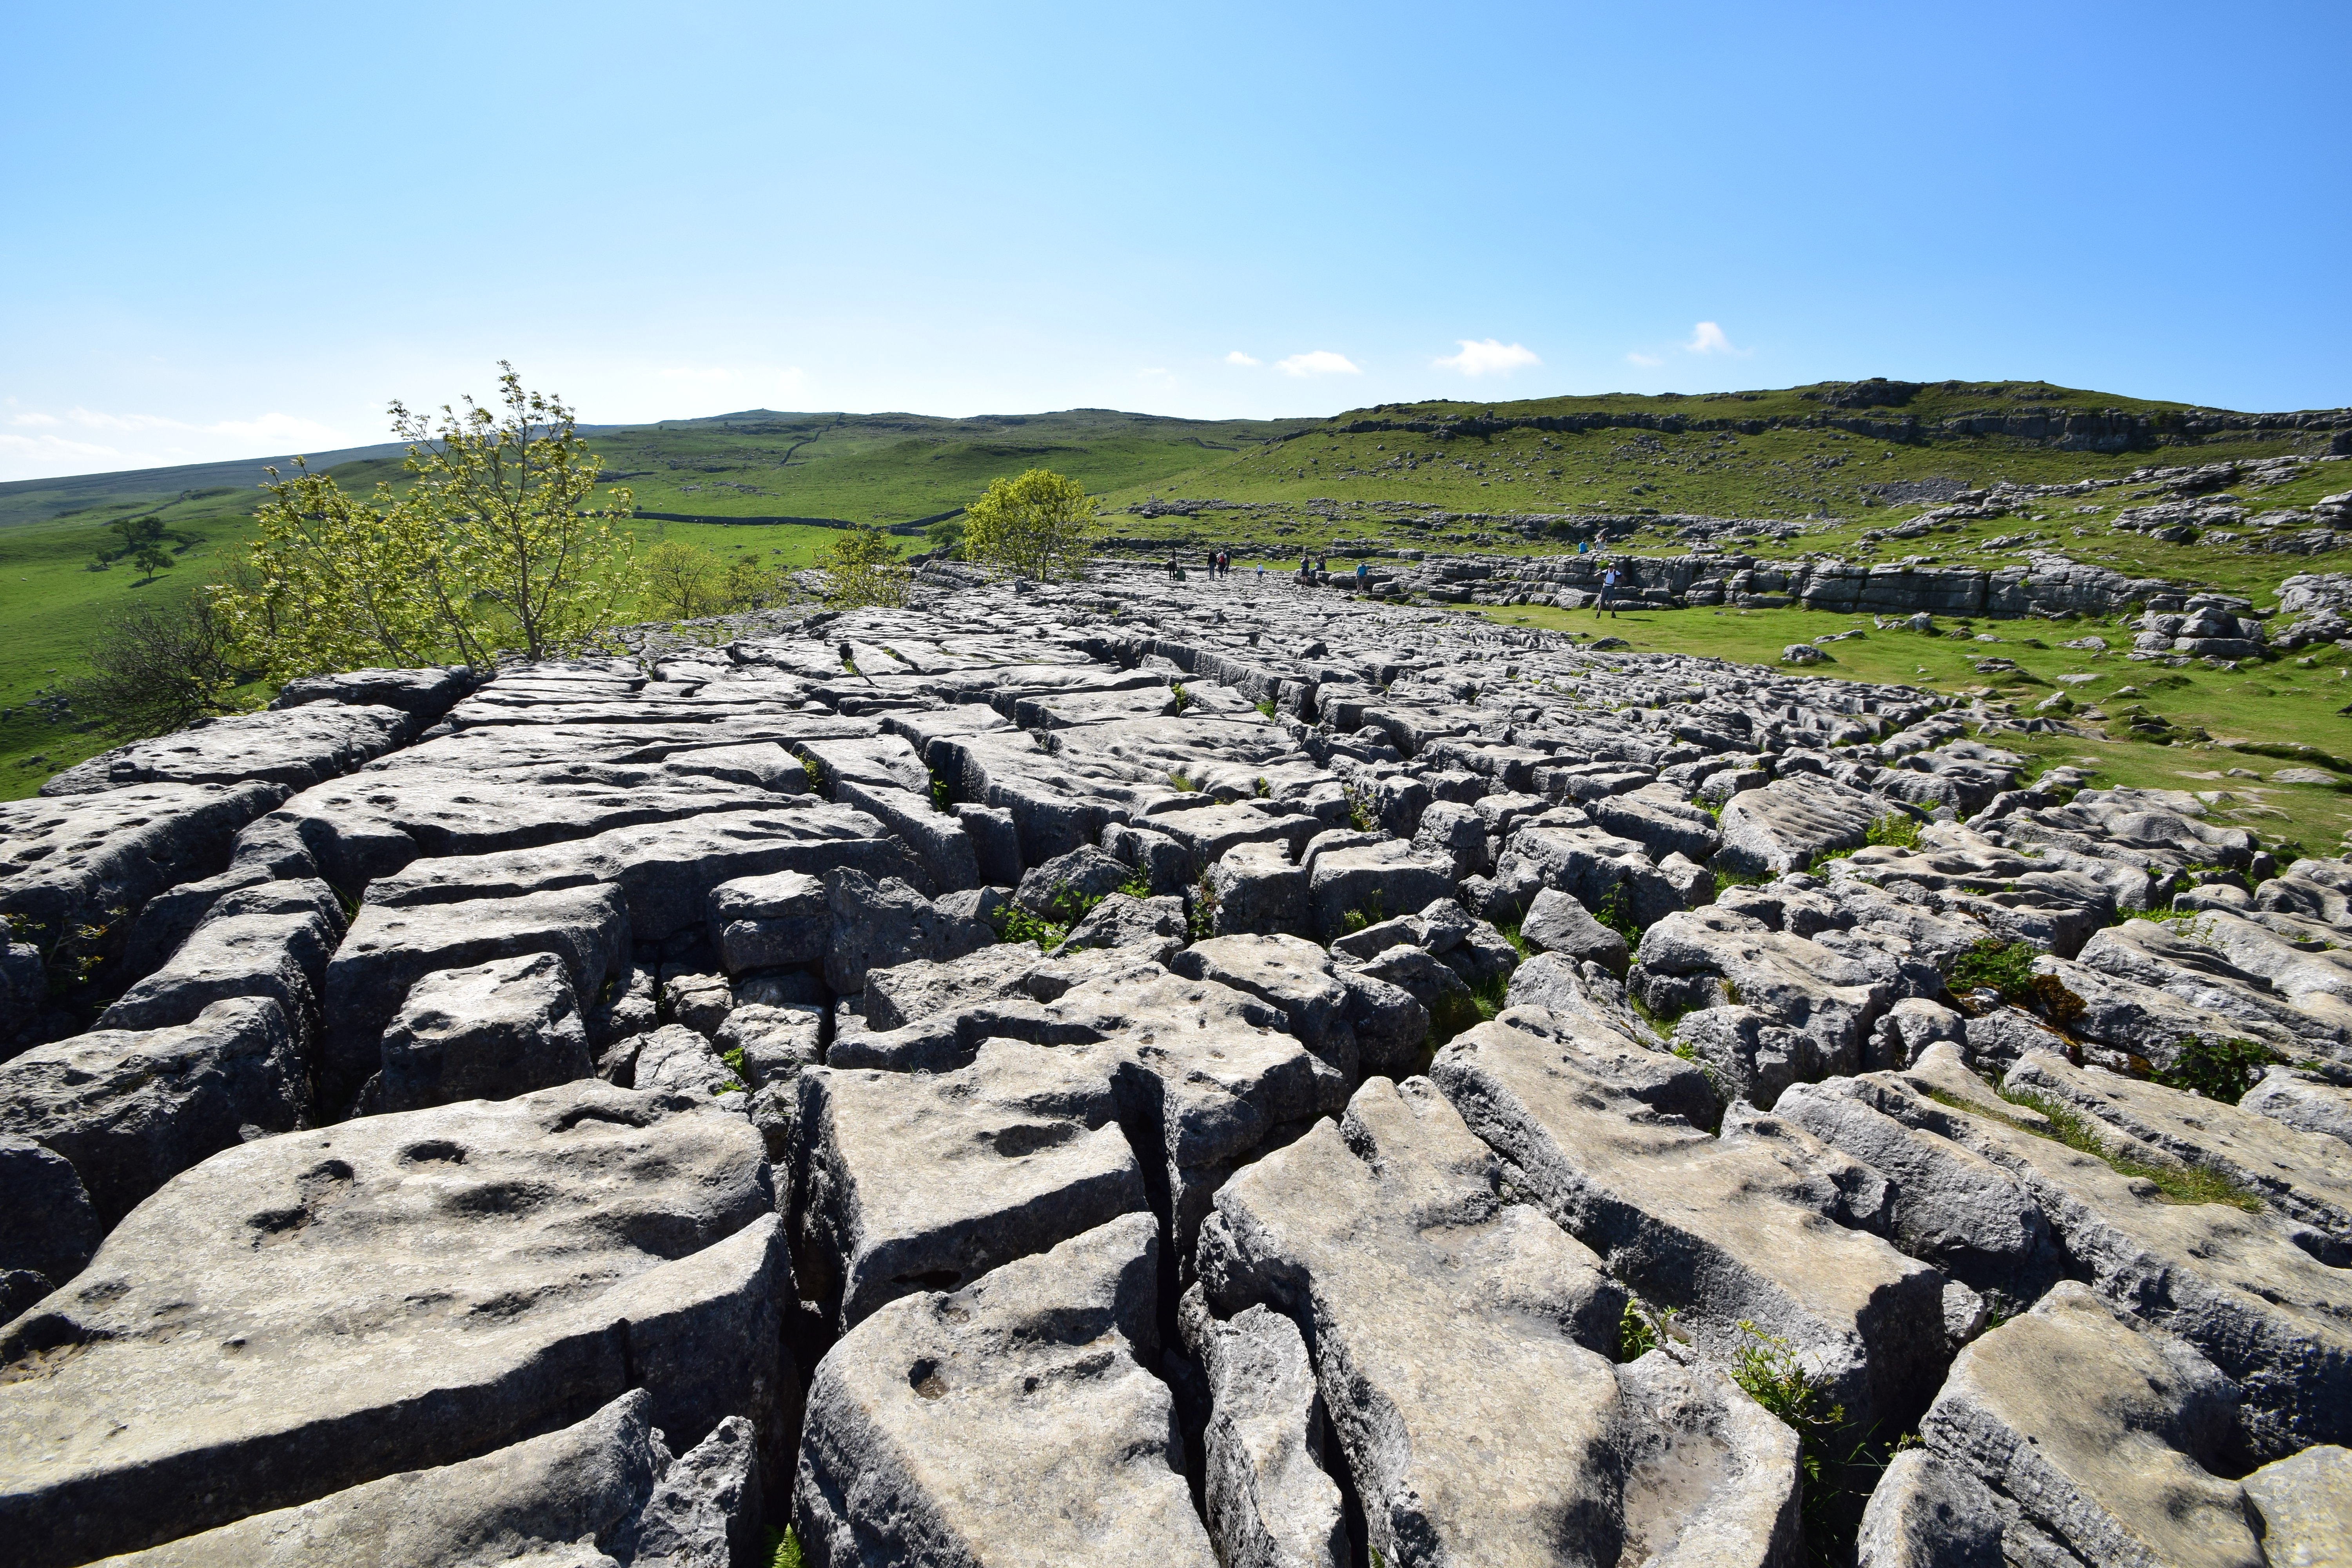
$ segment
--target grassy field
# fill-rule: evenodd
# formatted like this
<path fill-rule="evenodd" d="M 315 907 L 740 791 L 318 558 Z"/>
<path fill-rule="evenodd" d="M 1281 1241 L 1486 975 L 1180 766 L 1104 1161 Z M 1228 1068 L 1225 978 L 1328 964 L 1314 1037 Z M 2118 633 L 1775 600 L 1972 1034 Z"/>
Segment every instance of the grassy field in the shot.
<path fill-rule="evenodd" d="M 1208 546 L 1246 541 L 1276 563 L 1285 552 L 1355 542 L 1378 547 L 1543 552 L 1570 545 L 1527 536 L 1493 514 L 1659 513 L 1805 521 L 1801 538 L 1751 547 L 1757 555 L 2005 565 L 2046 549 L 2126 572 L 2241 593 L 2268 605 L 2282 577 L 2298 571 L 2352 571 L 2352 550 L 2303 557 L 2255 552 L 2245 539 L 2169 544 L 2110 527 L 2117 510 L 2161 498 L 2129 484 L 1901 541 L 1861 538 L 1916 518 L 1923 504 L 1883 505 L 1867 487 L 1902 480 L 2063 482 L 2123 478 L 2137 468 L 2275 456 L 2315 444 L 2237 438 L 2110 455 L 2063 452 L 2017 440 L 1973 437 L 1895 445 L 1820 426 L 1739 433 L 1609 428 L 1573 434 L 1519 429 L 1448 437 L 1393 429 L 1349 433 L 1348 424 L 1610 413 L 1773 422 L 1834 413 L 1936 423 L 1966 412 L 2053 405 L 2160 415 L 2184 406 L 2023 383 L 1942 383 L 1918 388 L 1895 408 L 1831 407 L 1836 386 L 1694 396 L 1554 398 L 1491 405 L 1431 402 L 1278 421 L 1198 421 L 1092 410 L 963 419 L 752 411 L 713 418 L 593 428 L 592 442 L 642 510 L 699 519 L 786 517 L 913 527 L 971 501 L 992 479 L 1043 465 L 1079 478 L 1102 501 L 1106 534 Z M 111 610 L 136 598 L 184 593 L 248 534 L 257 466 L 219 465 L 0 485 L 0 799 L 28 793 L 50 771 L 103 749 L 105 739 L 51 723 L 32 703 L 41 689 L 77 671 L 91 637 Z M 639 520 L 636 531 L 787 565 L 805 564 L 832 535 L 823 525 Z M 173 568 L 148 584 L 128 565 L 89 571 L 111 520 L 154 516 L 183 537 Z M 2242 493 L 2249 512 L 2301 505 L 2352 486 L 2352 463 L 2326 462 L 2284 486 Z M 348 490 L 400 476 L 395 449 L 361 448 L 330 468 Z M 1627 553 L 1680 553 L 1686 546 L 1662 520 L 1618 548 Z M 1177 497 L 1232 503 L 1188 517 L 1128 510 Z M 1792 629 L 1750 650 L 1773 658 Z"/>
<path fill-rule="evenodd" d="M 2100 784 L 2204 792 L 2213 821 L 2248 828 L 2269 844 L 2298 844 L 2315 854 L 2334 854 L 2352 823 L 2352 775 L 2341 785 L 2278 783 L 2271 776 L 2279 769 L 2315 764 L 2233 750 L 2232 742 L 2305 745 L 2336 758 L 2352 757 L 2352 718 L 2338 710 L 2352 703 L 2352 656 L 2335 647 L 2227 672 L 2195 661 L 2178 669 L 2126 659 L 2133 634 L 2116 622 L 1946 622 L 1940 637 L 1873 628 L 1870 619 L 1801 610 L 1640 610 L 1596 620 L 1591 614 L 1525 605 L 1480 611 L 1499 623 L 1622 637 L 1637 651 L 1679 653 L 1776 666 L 1786 645 L 1858 628 L 1863 635 L 1827 646 L 1832 662 L 1807 672 L 1904 684 L 2011 702 L 2025 715 L 2058 691 L 2107 716 L 2069 720 L 2088 735 L 2000 735 L 1993 742 L 2046 762 L 2071 762 L 2093 771 Z M 2126 715 L 2139 709 L 2183 731 L 2203 731 L 2211 740 L 2162 745 L 2129 736 Z M 2111 644 L 2104 654 L 2058 645 L 2094 635 Z M 2017 672 L 1987 675 L 1975 667 L 1990 657 L 2014 662 Z"/>

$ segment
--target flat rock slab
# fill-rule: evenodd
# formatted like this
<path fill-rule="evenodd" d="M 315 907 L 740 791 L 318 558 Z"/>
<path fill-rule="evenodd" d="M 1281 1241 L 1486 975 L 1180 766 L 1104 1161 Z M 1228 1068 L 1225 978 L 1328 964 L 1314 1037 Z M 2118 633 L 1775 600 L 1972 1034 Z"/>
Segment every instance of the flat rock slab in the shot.
<path fill-rule="evenodd" d="M 1119 1215 L 1147 1208 L 1141 1171 L 1118 1123 L 1112 1086 L 1097 1062 L 1008 1038 L 986 1042 L 971 1066 L 939 1075 L 816 1068 L 800 1075 L 793 1169 L 809 1284 L 846 1331 L 885 1304 L 912 1291 L 953 1289 L 1013 1259 L 1041 1252 Z"/>
<path fill-rule="evenodd" d="M 1145 1366 L 1157 1361 L 1158 1228 L 1148 1215 L 1129 1215 L 988 1274 L 961 1291 L 905 1297 L 871 1316 L 827 1353 L 813 1374 L 793 1503 L 806 1560 L 817 1568 L 922 1568 L 979 1563 L 1083 1563 L 1108 1568 L 1210 1568 L 1217 1561 L 1188 1491 L 1171 1395 Z"/>
<path fill-rule="evenodd" d="M 1898 813 L 1889 801 L 1816 775 L 1777 780 L 1762 788 L 1738 793 L 1724 805 L 1720 816 L 1721 846 L 1715 858 L 1719 869 L 1775 875 L 1808 869 L 1818 856 L 1830 851 L 1862 847 L 1870 826 L 1879 816 Z"/>
<path fill-rule="evenodd" d="M 304 1502 L 398 1471 L 471 1458 L 590 1414 L 636 1384 L 654 1394 L 649 1417 L 682 1444 L 697 1440 L 726 1415 L 761 1409 L 779 1394 L 777 1292 L 791 1289 L 760 1137 L 744 1118 L 589 1081 L 502 1102 L 474 1101 L 259 1141 L 218 1154 L 154 1195 L 111 1234 L 83 1276 L 0 1333 L 0 1529 L 27 1568 L 58 1568 Z"/>
<path fill-rule="evenodd" d="M 719 886 L 740 879 L 792 870 L 816 877 L 844 866 L 878 878 L 914 871 L 914 858 L 866 814 L 835 805 L 778 804 L 758 810 L 713 811 L 681 821 L 631 825 L 572 842 L 489 855 L 427 859 L 370 884 L 369 903 L 402 907 L 520 896 L 606 882 L 619 888 L 627 901 L 634 935 L 656 942 L 706 922 L 709 899 Z"/>
<path fill-rule="evenodd" d="M 40 1143 L 73 1164 L 100 1225 L 111 1226 L 174 1175 L 254 1134 L 289 1131 L 304 1124 L 310 1105 L 307 1077 L 287 1015 L 272 1001 L 249 997 L 215 1002 L 188 1024 L 150 1031 L 97 1030 L 28 1051 L 0 1066 L 0 1133 Z"/>
<path fill-rule="evenodd" d="M 1945 1464 L 1976 1477 L 1990 1489 L 2003 1523 L 2003 1552 L 2012 1563 L 2074 1559 L 2091 1565 L 2178 1564 L 2214 1568 L 2262 1568 L 2265 1558 L 2249 1526 L 2240 1487 L 2216 1476 L 2236 1447 L 2236 1388 L 2206 1358 L 2173 1336 L 2130 1325 L 2079 1282 L 2061 1283 L 2032 1310 L 1965 1348 L 1919 1430 L 1929 1452 Z"/>
<path fill-rule="evenodd" d="M 112 925 L 115 908 L 133 916 L 149 899 L 180 883 L 209 876 L 224 868 L 239 830 L 286 798 L 286 786 L 257 782 L 231 784 L 153 784 L 94 795 L 0 803 L 0 913 L 18 917 L 43 943 L 54 942 L 75 924 Z"/>
<path fill-rule="evenodd" d="M 1323 1400 L 1361 1500 L 1368 1543 L 1391 1563 L 1618 1562 L 1622 1552 L 1661 1552 L 1680 1539 L 1710 1539 L 1722 1562 L 1774 1563 L 1794 1537 L 1795 1442 L 1786 1428 L 1707 1379 L 1669 1394 L 1683 1368 L 1616 1368 L 1596 1347 L 1612 1347 L 1625 1297 L 1591 1253 L 1529 1205 L 1503 1197 L 1501 1165 L 1428 1081 L 1375 1079 L 1357 1093 L 1341 1123 L 1322 1122 L 1297 1142 L 1255 1163 L 1226 1185 L 1202 1238 L 1202 1282 L 1210 1306 L 1233 1314 L 1263 1303 L 1287 1315 L 1307 1337 Z"/>
<path fill-rule="evenodd" d="M 413 716 L 392 707 L 320 702 L 281 710 L 203 719 L 185 730 L 116 748 L 51 777 L 41 788 L 43 796 L 79 795 L 159 783 L 236 784 L 258 781 L 299 790 L 348 773 L 409 740 L 415 727 Z"/>
<path fill-rule="evenodd" d="M 1710 1103 L 1705 1080 L 1689 1064 L 1570 1016 L 1549 1014 L 1558 1032 L 1537 1035 L 1532 1018 L 1481 1024 L 1441 1051 L 1431 1073 L 1473 1129 L 1524 1173 L 1524 1184 L 1550 1214 L 1654 1305 L 1676 1309 L 1680 1323 L 1707 1353 L 1728 1364 L 1750 1325 L 1788 1342 L 1855 1423 L 1908 1419 L 1929 1397 L 1950 1354 L 1943 1327 L 1944 1276 L 1904 1256 L 1877 1235 L 1836 1223 L 1809 1172 L 1791 1170 L 1767 1147 L 1709 1137 L 1690 1120 Z"/>
<path fill-rule="evenodd" d="M 152 1029 L 191 1022 L 212 1002 L 237 996 L 264 996 L 278 1004 L 307 1046 L 319 1023 L 318 994 L 329 962 L 346 929 L 346 919 L 330 887 L 314 878 L 228 892 L 217 901 L 160 969 L 132 984 L 97 1021 L 100 1028 Z"/>
<path fill-rule="evenodd" d="M 295 1508 L 276 1510 L 106 1562 L 121 1568 L 483 1568 L 520 1560 L 535 1565 L 583 1540 L 604 1553 L 625 1552 L 640 1535 L 639 1522 L 661 1474 L 647 1394 L 634 1389 L 575 1425 L 456 1464 L 390 1475 Z"/>

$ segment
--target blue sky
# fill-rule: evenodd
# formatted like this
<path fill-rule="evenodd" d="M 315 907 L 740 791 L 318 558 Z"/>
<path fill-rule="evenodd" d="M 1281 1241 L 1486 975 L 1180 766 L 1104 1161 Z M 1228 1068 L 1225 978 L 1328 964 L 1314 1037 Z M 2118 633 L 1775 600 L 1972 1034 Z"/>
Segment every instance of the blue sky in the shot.
<path fill-rule="evenodd" d="M 512 5 L 451 13 L 364 7 L 8 3 L 10 79 L 0 119 L 0 479 L 382 441 L 384 404 L 486 392 L 502 357 L 600 423 L 766 407 L 964 414 L 1096 405 L 1200 416 L 1313 415 L 1394 398 L 1763 387 L 1848 377 L 2033 377 L 2130 395 L 2260 409 L 2352 404 L 2352 169 L 2342 117 L 2352 5 Z"/>

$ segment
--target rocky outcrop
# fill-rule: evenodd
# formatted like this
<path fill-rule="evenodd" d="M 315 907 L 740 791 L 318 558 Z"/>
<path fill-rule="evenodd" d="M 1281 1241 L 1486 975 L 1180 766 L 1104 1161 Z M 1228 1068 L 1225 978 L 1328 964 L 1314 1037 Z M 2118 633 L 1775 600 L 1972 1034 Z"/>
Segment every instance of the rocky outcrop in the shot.
<path fill-rule="evenodd" d="M 1106 569 L 1081 584 L 1009 584 L 928 565 L 913 607 L 763 616 L 720 647 L 635 629 L 630 657 L 294 681 L 269 714 L 133 747 L 0 816 L 0 1536 L 25 1563 L 400 1560 L 716 1565 L 758 1554 L 760 1527 L 793 1523 L 811 1562 L 1734 1563 L 2247 1562 L 2326 1542 L 2352 1392 L 2352 1189 L 2340 1157 L 2352 1124 L 2352 864 L 2274 859 L 2193 795 L 2112 788 L 1969 736 L 1933 692 L 1571 643 L 1320 587 L 1183 583 Z M 1713 561 L 1642 594 L 2035 609 L 2111 591 L 2096 574 L 1959 580 Z M 2245 606 L 2150 599 L 2149 637 L 2254 641 Z M 1577 585 L 1437 562 L 1387 583 L 1486 599 Z"/>

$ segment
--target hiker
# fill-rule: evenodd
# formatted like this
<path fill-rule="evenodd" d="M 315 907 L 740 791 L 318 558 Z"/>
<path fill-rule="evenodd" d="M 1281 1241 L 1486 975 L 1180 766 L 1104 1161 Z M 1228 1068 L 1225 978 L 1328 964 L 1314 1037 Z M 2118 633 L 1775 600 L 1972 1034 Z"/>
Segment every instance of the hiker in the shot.
<path fill-rule="evenodd" d="M 1359 592 L 1364 591 L 1368 585 L 1368 563 L 1360 558 L 1355 572 Z"/>
<path fill-rule="evenodd" d="M 1311 570 L 1311 556 L 1302 550 L 1299 570 L 1299 577 L 1302 587 L 1307 583 Z"/>
<path fill-rule="evenodd" d="M 1595 605 L 1595 618 L 1599 619 L 1605 608 L 1613 619 L 1618 613 L 1612 605 L 1612 592 L 1619 581 L 1619 572 L 1617 566 L 1612 563 L 1604 568 Z"/>

